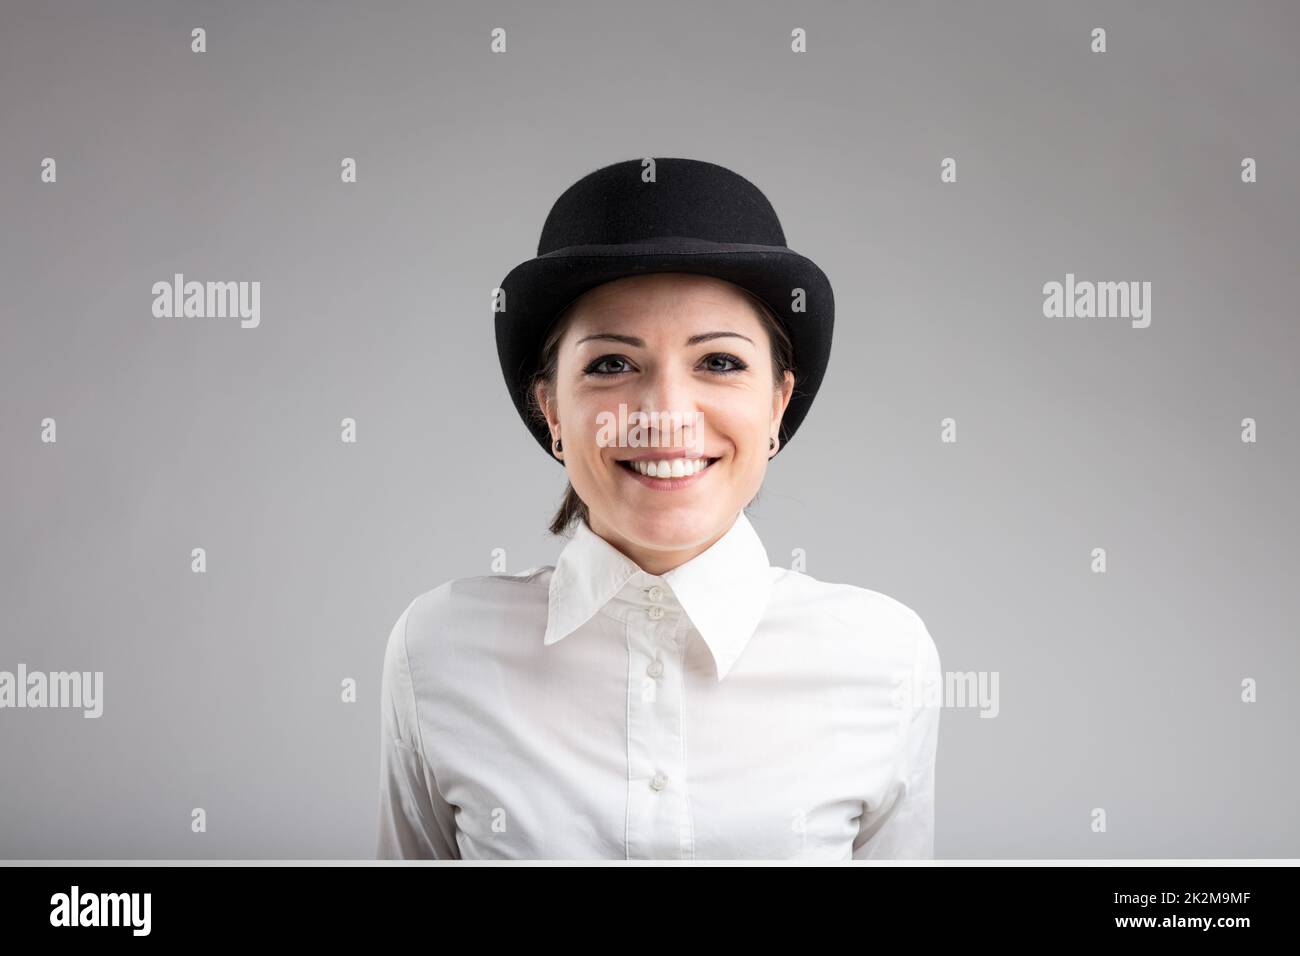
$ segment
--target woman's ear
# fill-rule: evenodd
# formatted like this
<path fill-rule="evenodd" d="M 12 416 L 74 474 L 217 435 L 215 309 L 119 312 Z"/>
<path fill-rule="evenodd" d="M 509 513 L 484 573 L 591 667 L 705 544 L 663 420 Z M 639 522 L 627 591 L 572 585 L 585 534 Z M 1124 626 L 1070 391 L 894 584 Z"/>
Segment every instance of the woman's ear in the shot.
<path fill-rule="evenodd" d="M 792 396 L 795 379 L 793 372 L 786 370 L 780 387 L 774 390 L 772 414 L 774 428 L 779 434 L 780 422 Z"/>
<path fill-rule="evenodd" d="M 541 409 L 549 428 L 553 435 L 558 426 L 558 417 L 546 385 L 545 381 L 538 381 L 534 387 L 534 396 L 538 405 Z"/>

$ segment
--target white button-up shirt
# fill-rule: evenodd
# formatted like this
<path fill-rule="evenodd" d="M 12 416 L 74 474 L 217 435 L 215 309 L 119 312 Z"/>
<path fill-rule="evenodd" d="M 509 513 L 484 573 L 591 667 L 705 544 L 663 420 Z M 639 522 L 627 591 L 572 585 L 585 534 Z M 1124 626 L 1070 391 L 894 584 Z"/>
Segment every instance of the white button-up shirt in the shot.
<path fill-rule="evenodd" d="M 742 511 L 726 534 L 700 555 L 661 575 L 648 574 L 581 521 L 553 567 L 456 579 L 418 596 L 400 615 L 388 638 L 382 680 L 379 858 L 488 859 L 848 859 L 933 857 L 935 765 L 942 685 L 938 651 L 919 615 L 881 593 L 772 566 L 756 532 Z"/>

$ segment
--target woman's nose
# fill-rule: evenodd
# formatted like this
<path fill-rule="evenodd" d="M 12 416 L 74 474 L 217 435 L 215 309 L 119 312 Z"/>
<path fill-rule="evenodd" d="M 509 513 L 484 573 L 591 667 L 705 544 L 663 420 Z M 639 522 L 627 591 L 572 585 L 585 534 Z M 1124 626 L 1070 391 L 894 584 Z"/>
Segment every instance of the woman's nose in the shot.
<path fill-rule="evenodd" d="M 674 369 L 664 369 L 660 368 L 643 378 L 640 398 L 647 411 L 693 411 L 694 405 L 693 384 L 689 377 Z"/>
<path fill-rule="evenodd" d="M 693 421 L 697 407 L 695 384 L 688 374 L 676 369 L 660 369 L 643 378 L 638 397 L 641 407 L 638 411 L 659 413 L 665 415 L 680 415 L 683 422 Z M 670 424 L 666 420 L 660 423 L 660 428 L 667 428 Z"/>

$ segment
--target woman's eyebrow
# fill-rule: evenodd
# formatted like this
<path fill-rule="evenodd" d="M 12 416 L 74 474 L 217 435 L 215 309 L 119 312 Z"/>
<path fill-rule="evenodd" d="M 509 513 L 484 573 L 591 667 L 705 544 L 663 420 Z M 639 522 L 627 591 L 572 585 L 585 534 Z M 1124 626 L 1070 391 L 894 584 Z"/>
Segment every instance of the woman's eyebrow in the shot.
<path fill-rule="evenodd" d="M 575 343 L 575 347 L 589 340 L 607 340 L 620 342 L 635 347 L 644 348 L 646 344 L 644 340 L 638 337 L 612 333 L 598 333 L 582 337 Z M 753 345 L 753 340 L 739 333 L 724 331 L 702 333 L 692 336 L 684 344 L 689 346 L 721 337 L 737 337 L 743 339 Z"/>

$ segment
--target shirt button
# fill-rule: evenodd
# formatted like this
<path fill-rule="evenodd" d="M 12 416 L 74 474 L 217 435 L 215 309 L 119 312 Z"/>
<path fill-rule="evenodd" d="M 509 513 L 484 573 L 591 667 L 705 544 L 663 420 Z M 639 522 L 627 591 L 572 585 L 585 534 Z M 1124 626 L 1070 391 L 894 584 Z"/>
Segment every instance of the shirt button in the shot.
<path fill-rule="evenodd" d="M 657 602 L 661 600 L 663 596 L 662 588 L 657 585 L 648 588 L 647 594 L 651 601 Z"/>
<path fill-rule="evenodd" d="M 664 667 L 662 661 L 658 659 L 651 662 L 647 669 L 648 674 L 653 677 L 658 678 L 663 672 Z"/>
<path fill-rule="evenodd" d="M 650 787 L 656 791 L 661 791 L 665 788 L 667 781 L 666 776 L 662 773 L 656 773 L 650 782 Z"/>
<path fill-rule="evenodd" d="M 664 609 L 660 606 L 656 605 L 649 608 L 649 617 L 653 620 L 660 620 L 664 615 Z"/>

